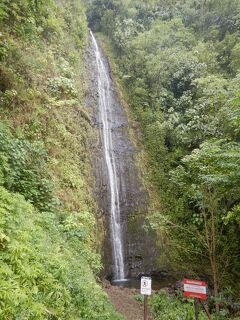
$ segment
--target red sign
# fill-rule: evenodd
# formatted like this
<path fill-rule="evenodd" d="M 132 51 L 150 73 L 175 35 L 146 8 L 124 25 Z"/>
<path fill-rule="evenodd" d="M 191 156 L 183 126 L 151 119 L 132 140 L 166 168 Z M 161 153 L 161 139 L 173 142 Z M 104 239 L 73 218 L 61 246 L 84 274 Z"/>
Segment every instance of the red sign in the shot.
<path fill-rule="evenodd" d="M 184 296 L 187 297 L 198 298 L 202 300 L 206 300 L 207 298 L 207 285 L 204 281 L 194 280 L 184 279 Z"/>

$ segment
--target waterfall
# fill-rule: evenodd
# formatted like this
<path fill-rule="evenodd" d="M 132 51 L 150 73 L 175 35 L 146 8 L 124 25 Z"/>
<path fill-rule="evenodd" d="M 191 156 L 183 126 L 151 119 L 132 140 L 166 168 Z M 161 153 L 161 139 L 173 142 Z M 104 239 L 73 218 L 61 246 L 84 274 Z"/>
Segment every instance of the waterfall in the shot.
<path fill-rule="evenodd" d="M 107 69 L 105 66 L 104 61 L 96 40 L 92 32 L 90 31 L 91 36 L 94 48 L 98 74 L 97 73 L 98 87 L 98 102 L 101 125 L 101 131 L 103 143 L 105 163 L 106 163 L 106 168 L 108 175 L 108 180 L 110 192 L 110 226 L 112 243 L 112 247 L 114 267 L 114 274 L 115 280 L 125 279 L 124 260 L 123 239 L 123 235 L 121 223 L 121 216 L 118 183 L 118 177 L 116 169 L 116 164 L 113 145 L 111 121 L 111 109 L 113 106 L 111 96 L 111 80 Z"/>

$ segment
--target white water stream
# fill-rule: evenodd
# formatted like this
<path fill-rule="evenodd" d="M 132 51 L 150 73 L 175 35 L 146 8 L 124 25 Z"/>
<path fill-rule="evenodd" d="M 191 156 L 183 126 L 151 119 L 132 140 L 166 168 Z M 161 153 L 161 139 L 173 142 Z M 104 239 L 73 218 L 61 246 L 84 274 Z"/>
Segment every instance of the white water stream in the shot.
<path fill-rule="evenodd" d="M 98 99 L 99 111 L 102 129 L 102 134 L 104 154 L 108 175 L 111 201 L 110 206 L 110 221 L 111 225 L 110 228 L 111 232 L 112 246 L 114 265 L 115 280 L 121 280 L 125 278 L 124 262 L 123 243 L 121 223 L 121 217 L 118 184 L 118 179 L 116 169 L 115 154 L 114 156 L 111 122 L 111 109 L 113 106 L 111 96 L 111 87 L 112 83 L 107 69 L 104 63 L 103 57 L 100 51 L 96 40 L 92 32 L 90 32 L 93 43 L 98 73 L 97 75 L 98 83 Z"/>

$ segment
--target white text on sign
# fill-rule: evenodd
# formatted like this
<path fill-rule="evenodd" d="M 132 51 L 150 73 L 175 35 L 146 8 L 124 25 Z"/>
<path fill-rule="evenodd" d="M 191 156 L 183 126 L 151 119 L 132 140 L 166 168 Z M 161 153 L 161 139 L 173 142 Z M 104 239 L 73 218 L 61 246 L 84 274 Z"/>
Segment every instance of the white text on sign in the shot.
<path fill-rule="evenodd" d="M 206 300 L 207 298 L 207 286 L 205 282 L 203 281 L 198 280 L 194 280 L 184 279 L 184 296 L 186 297 L 197 298 L 202 300 Z"/>

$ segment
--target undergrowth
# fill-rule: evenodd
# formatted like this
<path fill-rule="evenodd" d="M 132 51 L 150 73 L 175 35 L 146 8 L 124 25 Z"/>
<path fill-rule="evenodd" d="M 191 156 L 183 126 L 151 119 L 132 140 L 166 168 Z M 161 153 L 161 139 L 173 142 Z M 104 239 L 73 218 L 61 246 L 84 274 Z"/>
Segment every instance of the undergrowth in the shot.
<path fill-rule="evenodd" d="M 152 315 L 153 315 L 155 320 L 190 320 L 195 319 L 194 310 L 194 306 L 193 299 L 189 299 L 183 298 L 182 293 L 177 296 L 170 296 L 163 292 L 159 293 L 154 295 L 150 299 L 150 303 Z M 212 320 L 222 320 L 231 318 L 229 314 L 225 310 L 221 310 L 220 314 L 212 314 Z M 203 309 L 201 305 L 198 306 L 199 312 L 199 320 L 206 320 L 208 319 L 207 315 Z M 234 317 L 235 320 L 239 319 L 238 317 Z"/>

